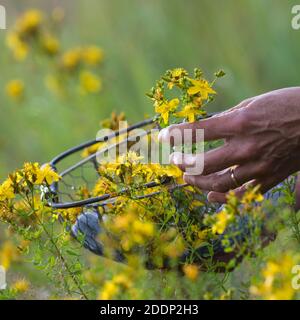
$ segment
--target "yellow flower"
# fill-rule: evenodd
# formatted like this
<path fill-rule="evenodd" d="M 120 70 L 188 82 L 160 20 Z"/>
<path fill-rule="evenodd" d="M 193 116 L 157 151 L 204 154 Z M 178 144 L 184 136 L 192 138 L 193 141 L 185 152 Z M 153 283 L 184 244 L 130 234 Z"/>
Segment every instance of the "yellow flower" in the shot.
<path fill-rule="evenodd" d="M 199 270 L 197 266 L 196 265 L 188 264 L 183 266 L 183 271 L 186 277 L 191 280 L 193 281 L 197 279 L 199 272 Z"/>
<path fill-rule="evenodd" d="M 109 281 L 105 283 L 103 289 L 99 295 L 98 299 L 101 300 L 109 300 L 113 299 L 114 295 L 115 297 L 119 291 L 118 285 L 116 285 L 113 281 Z"/>
<path fill-rule="evenodd" d="M 216 94 L 216 93 L 211 87 L 207 80 L 201 79 L 202 80 L 198 80 L 190 79 L 192 85 L 188 90 L 188 94 L 190 95 L 194 95 L 200 93 L 201 96 L 203 100 L 209 99 L 208 98 L 210 93 L 211 94 Z"/>
<path fill-rule="evenodd" d="M 223 234 L 223 233 L 228 225 L 232 220 L 233 216 L 225 211 L 227 210 L 223 210 L 221 211 L 215 215 L 216 220 L 212 227 L 212 232 L 215 234 Z"/>
<path fill-rule="evenodd" d="M 292 269 L 295 265 L 299 264 L 299 256 L 293 256 L 289 254 L 285 254 L 285 255 L 275 260 L 271 260 L 267 262 L 264 268 L 262 269 L 261 274 L 263 278 L 262 281 L 257 284 L 250 287 L 250 293 L 254 296 L 258 296 L 261 298 L 268 300 L 288 300 L 293 299 L 296 292 L 293 288 L 291 283 L 293 275 L 292 273 Z"/>
<path fill-rule="evenodd" d="M 114 276 L 112 280 L 115 284 L 121 285 L 125 288 L 129 288 L 131 285 L 131 280 L 127 275 L 123 274 L 118 274 Z"/>
<path fill-rule="evenodd" d="M 82 212 L 82 208 L 78 207 L 74 207 L 76 208 L 63 209 L 59 210 L 59 211 L 62 216 L 63 217 L 69 221 L 73 223 L 75 222 L 77 218 Z M 57 217 L 58 219 L 58 216 Z"/>
<path fill-rule="evenodd" d="M 14 99 L 19 99 L 23 97 L 24 93 L 24 85 L 23 81 L 17 79 L 15 80 L 11 80 L 6 86 L 6 92 L 8 96 Z"/>
<path fill-rule="evenodd" d="M 47 53 L 51 55 L 54 55 L 58 53 L 60 45 L 58 39 L 53 36 L 49 34 L 45 35 L 44 35 L 42 39 L 42 45 L 44 49 L 46 52 Z"/>
<path fill-rule="evenodd" d="M 38 163 L 25 163 L 23 169 L 22 171 L 21 169 L 21 177 L 24 176 L 25 180 L 26 180 L 33 184 L 39 185 L 45 182 L 50 185 L 54 182 L 59 181 L 60 177 L 52 168 L 48 163 L 40 167 Z"/>
<path fill-rule="evenodd" d="M 63 54 L 62 59 L 62 64 L 64 68 L 71 70 L 75 69 L 79 64 L 81 61 L 81 48 L 73 48 Z"/>
<path fill-rule="evenodd" d="M 160 166 L 161 169 L 163 174 L 167 174 L 165 175 L 176 178 L 181 178 L 183 174 L 182 172 L 177 166 L 173 165 L 170 165 L 166 166 Z"/>
<path fill-rule="evenodd" d="M 6 39 L 6 45 L 11 49 L 12 49 L 20 43 L 21 41 L 18 34 L 15 32 L 8 32 Z"/>
<path fill-rule="evenodd" d="M 133 232 L 141 233 L 141 234 L 146 236 L 147 237 L 152 237 L 154 234 L 154 227 L 153 223 L 149 222 L 144 222 L 137 220 L 136 219 L 133 223 Z"/>
<path fill-rule="evenodd" d="M 19 293 L 23 293 L 27 291 L 28 291 L 30 284 L 26 279 L 21 279 L 17 281 L 13 284 L 12 288 L 18 292 Z"/>
<path fill-rule="evenodd" d="M 241 203 L 245 205 L 246 206 L 253 204 L 255 202 L 262 202 L 264 199 L 263 195 L 259 192 L 259 187 L 260 187 L 259 185 L 254 188 L 247 190 L 243 196 Z"/>
<path fill-rule="evenodd" d="M 175 116 L 178 117 L 187 118 L 189 122 L 194 122 L 196 118 L 196 115 L 202 115 L 202 116 L 206 115 L 206 112 L 203 110 L 199 109 L 199 107 L 191 103 L 190 103 L 186 105 L 182 111 L 176 113 Z"/>
<path fill-rule="evenodd" d="M 180 235 L 178 233 L 178 236 L 172 241 L 163 245 L 162 244 L 163 253 L 167 256 L 173 259 L 175 259 L 181 256 L 186 248 L 184 242 L 184 241 Z"/>
<path fill-rule="evenodd" d="M 117 188 L 117 185 L 113 182 L 108 179 L 104 178 L 106 177 L 101 177 L 96 183 L 94 188 L 93 191 L 93 195 L 96 196 L 102 195 L 104 194 L 116 192 Z"/>
<path fill-rule="evenodd" d="M 26 180 L 33 184 L 34 183 L 35 183 L 39 169 L 39 164 L 37 163 L 24 163 L 23 170 L 20 170 L 20 172 L 17 172 L 17 177 L 20 178 L 16 181 L 19 183 L 21 182 L 23 175 L 25 179 Z"/>
<path fill-rule="evenodd" d="M 114 228 L 116 228 L 118 230 L 123 230 L 128 228 L 132 221 L 132 215 L 128 214 L 126 215 L 121 215 L 117 216 L 114 220 Z"/>
<path fill-rule="evenodd" d="M 41 184 L 44 182 L 45 182 L 49 185 L 55 182 L 59 181 L 60 177 L 52 168 L 50 165 L 50 164 L 47 163 L 40 168 L 37 173 L 37 178 L 35 182 L 35 184 Z"/>
<path fill-rule="evenodd" d="M 179 99 L 175 98 L 171 100 L 172 101 L 161 103 L 163 104 L 157 105 L 155 107 L 155 112 L 160 113 L 163 120 L 165 124 L 168 124 L 169 118 L 169 113 L 175 111 L 179 103 Z"/>
<path fill-rule="evenodd" d="M 126 164 L 124 163 L 136 164 L 140 162 L 143 158 L 143 157 L 138 155 L 137 153 L 133 151 L 129 151 L 129 152 L 118 157 L 118 163 Z"/>
<path fill-rule="evenodd" d="M 27 57 L 29 49 L 28 48 L 27 44 L 20 39 L 19 35 L 15 32 L 9 32 L 6 39 L 6 43 L 7 45 L 13 52 L 15 59 L 19 61 L 22 61 Z"/>
<path fill-rule="evenodd" d="M 16 24 L 16 27 L 17 31 L 23 34 L 26 33 L 30 33 L 34 32 L 38 29 L 41 24 L 43 20 L 43 15 L 41 11 L 35 9 L 31 9 L 24 13 L 24 15 L 19 18 Z"/>
<path fill-rule="evenodd" d="M 14 198 L 15 196 L 12 182 L 10 178 L 7 178 L 0 186 L 0 201 L 3 201 Z"/>
<path fill-rule="evenodd" d="M 12 262 L 20 260 L 19 259 L 19 253 L 15 245 L 10 241 L 5 241 L 0 249 L 0 265 L 1 265 L 7 270 L 8 270 Z"/>
<path fill-rule="evenodd" d="M 80 75 L 80 83 L 81 89 L 83 93 L 96 93 L 100 91 L 102 86 L 102 83 L 100 78 L 96 75 L 88 71 L 82 71 Z"/>
<path fill-rule="evenodd" d="M 96 46 L 89 46 L 91 47 L 87 47 L 82 50 L 82 58 L 85 63 L 92 66 L 98 65 L 103 59 L 103 50 L 100 48 Z"/>
<path fill-rule="evenodd" d="M 172 70 L 170 74 L 170 80 L 171 80 L 168 84 L 168 88 L 171 89 L 172 89 L 175 84 L 179 83 L 179 82 L 183 77 L 187 75 L 187 71 L 182 68 L 176 68 Z"/>

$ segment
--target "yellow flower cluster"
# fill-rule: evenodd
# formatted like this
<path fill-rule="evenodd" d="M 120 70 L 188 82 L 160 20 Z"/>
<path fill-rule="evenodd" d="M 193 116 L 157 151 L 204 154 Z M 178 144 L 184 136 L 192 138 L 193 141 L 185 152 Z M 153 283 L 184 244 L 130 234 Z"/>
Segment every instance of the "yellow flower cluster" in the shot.
<path fill-rule="evenodd" d="M 80 86 L 82 94 L 92 93 L 96 93 L 100 91 L 102 87 L 102 82 L 100 78 L 95 74 L 89 71 L 82 71 L 80 74 Z"/>
<path fill-rule="evenodd" d="M 6 43 L 16 60 L 21 61 L 25 60 L 30 53 L 34 54 L 37 56 L 42 54 L 51 59 L 51 70 L 55 70 L 45 77 L 45 86 L 52 92 L 59 96 L 64 96 L 67 89 L 73 85 L 73 77 L 76 77 L 76 90 L 82 94 L 92 94 L 100 92 L 102 88 L 102 81 L 97 73 L 99 65 L 102 63 L 104 55 L 102 49 L 95 45 L 90 45 L 72 48 L 62 52 L 58 35 L 59 25 L 64 17 L 64 11 L 60 8 L 55 8 L 51 14 L 47 15 L 37 9 L 31 9 L 25 12 L 19 17 L 7 36 Z M 19 99 L 23 97 L 24 85 L 20 80 L 15 80 L 7 84 L 6 92 L 9 96 L 15 99 Z"/>
<path fill-rule="evenodd" d="M 189 279 L 193 281 L 197 279 L 199 274 L 199 267 L 195 265 L 191 264 L 187 264 L 183 266 L 183 271 L 186 277 Z"/>
<path fill-rule="evenodd" d="M 217 213 L 212 217 L 212 222 L 211 226 L 213 234 L 223 234 L 227 227 L 231 223 L 235 220 L 236 215 L 240 214 L 239 206 L 243 205 L 243 212 L 248 212 L 253 214 L 253 209 L 257 203 L 262 202 L 264 199 L 263 195 L 259 191 L 259 186 L 255 186 L 257 187 L 247 189 L 241 199 L 237 198 L 233 191 L 229 192 L 227 198 L 227 202 L 221 211 Z M 207 219 L 210 220 L 211 216 Z"/>
<path fill-rule="evenodd" d="M 14 227 L 19 226 L 23 226 L 34 225 L 36 219 L 43 211 L 43 203 L 41 202 L 40 195 L 35 189 L 39 190 L 38 186 L 46 184 L 47 187 L 54 182 L 58 181 L 60 178 L 58 174 L 53 170 L 49 164 L 46 164 L 40 167 L 37 163 L 25 163 L 23 168 L 12 173 L 0 186 L 0 220 L 9 223 Z"/>
<path fill-rule="evenodd" d="M 54 55 L 58 53 L 60 45 L 58 39 L 51 33 L 47 29 L 47 23 L 46 19 L 44 15 L 40 10 L 34 9 L 30 9 L 20 16 L 17 20 L 12 30 L 8 33 L 6 41 L 7 45 L 12 51 L 15 58 L 20 61 L 24 60 L 27 56 L 30 50 L 37 47 L 47 54 Z"/>
<path fill-rule="evenodd" d="M 82 208 L 80 207 L 74 207 L 76 208 L 63 209 L 59 210 L 59 214 L 65 219 L 71 222 L 71 223 L 75 223 L 75 222 L 77 218 L 82 212 Z"/>
<path fill-rule="evenodd" d="M 120 273 L 115 275 L 114 275 L 112 279 L 108 281 L 105 282 L 103 287 L 98 297 L 99 300 L 109 300 L 116 299 L 122 292 L 126 292 L 132 298 L 134 298 L 135 292 L 135 288 L 134 290 L 132 279 L 125 273 Z"/>
<path fill-rule="evenodd" d="M 292 285 L 292 280 L 293 276 L 292 270 L 295 265 L 299 265 L 299 255 L 295 256 L 291 254 L 284 254 L 284 255 L 274 260 L 268 261 L 265 266 L 261 271 L 262 281 L 250 287 L 250 292 L 254 297 L 258 297 L 267 300 L 291 300 L 295 296 L 296 292 Z"/>
<path fill-rule="evenodd" d="M 104 55 L 102 49 L 96 46 L 88 46 L 84 47 L 78 47 L 70 49 L 63 54 L 61 58 L 61 63 L 62 67 L 68 70 L 73 70 L 79 67 L 81 64 L 89 66 L 97 66 L 101 63 L 102 63 Z"/>
<path fill-rule="evenodd" d="M 14 192 L 13 181 L 9 178 L 8 177 L 0 186 L 0 201 L 4 201 L 6 200 L 13 199 L 15 196 Z"/>
<path fill-rule="evenodd" d="M 40 185 L 44 183 L 49 185 L 56 181 L 60 179 L 59 175 L 53 170 L 49 164 L 45 164 L 41 168 L 38 163 L 25 163 L 23 168 L 12 173 L 0 186 L 0 201 L 7 201 L 14 198 L 15 194 L 19 192 L 25 188 L 30 187 L 34 185 Z"/>
<path fill-rule="evenodd" d="M 215 219 L 216 219 L 214 224 L 212 226 L 212 232 L 215 234 L 223 234 L 227 226 L 233 221 L 234 217 L 231 213 L 228 213 L 226 209 L 223 209 L 223 210 L 216 214 Z"/>
<path fill-rule="evenodd" d="M 29 281 L 23 278 L 24 279 L 17 280 L 14 284 L 13 282 L 12 289 L 14 290 L 18 293 L 22 293 L 27 292 L 30 286 L 30 285 Z"/>
<path fill-rule="evenodd" d="M 117 190 L 115 185 L 132 186 L 132 188 L 140 187 L 144 184 L 148 182 L 153 181 L 160 182 L 164 178 L 168 177 L 171 178 L 178 183 L 182 183 L 182 174 L 181 170 L 177 167 L 172 165 L 165 166 L 158 164 L 149 164 L 141 163 L 142 157 L 138 156 L 135 152 L 129 151 L 127 154 L 121 155 L 113 163 L 109 162 L 101 164 L 99 168 L 100 175 L 106 178 L 104 185 L 101 177 L 96 186 L 97 192 L 102 191 L 99 187 L 102 183 L 106 190 L 107 186 L 106 182 L 111 181 L 110 185 L 112 188 L 112 190 Z"/>
<path fill-rule="evenodd" d="M 64 52 L 60 60 L 60 64 L 63 71 L 67 72 L 67 74 L 70 72 L 79 71 L 79 76 L 80 92 L 83 94 L 93 93 L 97 93 L 101 91 L 102 87 L 102 81 L 100 77 L 95 73 L 86 68 L 93 68 L 97 67 L 102 63 L 104 54 L 102 49 L 98 46 L 92 45 L 93 46 L 80 47 L 76 47 L 68 50 Z"/>
<path fill-rule="evenodd" d="M 168 125 L 177 121 L 176 118 L 182 118 L 190 122 L 196 121 L 199 117 L 201 118 L 205 117 L 207 113 L 204 109 L 205 105 L 213 99 L 213 95 L 217 94 L 212 88 L 213 85 L 217 78 L 221 77 L 226 74 L 222 71 L 215 73 L 216 78 L 210 83 L 204 78 L 200 69 L 195 69 L 194 74 L 194 78 L 191 78 L 186 70 L 181 68 L 177 68 L 172 70 L 167 71 L 165 75 L 157 83 L 155 87 L 153 87 L 148 95 L 154 102 L 155 112 L 159 114 L 159 120 L 161 125 Z M 180 90 L 180 98 L 174 98 L 170 100 L 164 96 L 166 88 L 171 90 L 175 87 Z M 177 109 L 181 106 L 181 111 Z"/>
<path fill-rule="evenodd" d="M 10 241 L 5 241 L 0 248 L 0 265 L 4 267 L 7 271 L 10 268 L 11 264 L 12 263 L 20 260 L 20 253 L 17 249 L 15 245 Z"/>
<path fill-rule="evenodd" d="M 40 167 L 38 163 L 25 163 L 23 169 L 24 170 L 17 171 L 16 175 L 17 177 L 17 182 L 20 182 L 22 178 L 26 181 L 23 182 L 28 182 L 35 185 L 40 185 L 44 183 L 50 185 L 54 182 L 55 182 L 59 181 L 60 177 L 53 169 L 48 163 L 44 165 L 41 166 Z"/>
<path fill-rule="evenodd" d="M 149 221 L 142 221 L 135 213 L 127 211 L 127 213 L 114 217 L 108 225 L 109 230 L 119 238 L 121 248 L 126 252 L 130 251 L 130 250 L 136 246 L 143 245 L 154 237 L 155 233 L 155 228 L 153 223 Z"/>
<path fill-rule="evenodd" d="M 24 88 L 25 88 L 23 80 L 15 79 L 8 82 L 5 89 L 7 95 L 12 98 L 16 100 L 19 100 L 23 98 L 24 92 Z"/>

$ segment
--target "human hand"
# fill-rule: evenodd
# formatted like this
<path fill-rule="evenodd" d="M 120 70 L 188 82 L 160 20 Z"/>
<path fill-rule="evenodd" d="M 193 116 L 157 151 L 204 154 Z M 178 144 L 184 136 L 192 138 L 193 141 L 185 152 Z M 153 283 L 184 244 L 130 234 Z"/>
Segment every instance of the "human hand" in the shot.
<path fill-rule="evenodd" d="M 177 125 L 173 125 L 161 131 L 159 137 L 161 141 L 171 143 L 171 137 L 187 129 L 192 129 L 193 133 L 198 129 L 204 129 L 204 137 L 206 141 L 224 139 L 224 146 L 209 151 L 204 154 L 204 169 L 201 175 L 192 175 L 184 174 L 184 180 L 188 183 L 208 192 L 208 200 L 212 202 L 226 202 L 226 193 L 230 190 L 234 190 L 238 196 L 242 194 L 249 183 L 255 185 L 259 184 L 263 193 L 272 188 L 291 174 L 297 172 L 300 168 L 300 87 L 295 87 L 273 91 L 262 95 L 245 100 L 235 107 L 211 118 L 192 123 L 184 123 Z M 185 173 L 187 168 L 194 165 L 200 155 L 184 154 L 175 151 L 170 158 L 171 163 L 178 165 Z M 233 178 L 231 168 L 235 166 Z M 195 139 L 195 133 L 192 138 Z"/>

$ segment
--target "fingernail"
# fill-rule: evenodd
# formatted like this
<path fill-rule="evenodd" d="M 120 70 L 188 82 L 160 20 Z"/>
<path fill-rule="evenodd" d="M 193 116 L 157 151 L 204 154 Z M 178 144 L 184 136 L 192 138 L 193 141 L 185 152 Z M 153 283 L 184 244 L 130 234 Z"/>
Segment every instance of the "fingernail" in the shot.
<path fill-rule="evenodd" d="M 158 140 L 161 142 L 169 142 L 170 144 L 170 137 L 168 128 L 165 128 L 161 130 L 158 135 Z"/>
<path fill-rule="evenodd" d="M 209 192 L 207 196 L 207 200 L 212 203 L 216 202 L 216 198 L 215 198 L 213 193 Z"/>
<path fill-rule="evenodd" d="M 181 165 L 183 160 L 183 158 L 181 157 L 183 157 L 182 153 L 178 152 L 172 152 L 174 153 L 170 154 L 169 158 L 169 162 L 172 164 L 177 165 Z"/>

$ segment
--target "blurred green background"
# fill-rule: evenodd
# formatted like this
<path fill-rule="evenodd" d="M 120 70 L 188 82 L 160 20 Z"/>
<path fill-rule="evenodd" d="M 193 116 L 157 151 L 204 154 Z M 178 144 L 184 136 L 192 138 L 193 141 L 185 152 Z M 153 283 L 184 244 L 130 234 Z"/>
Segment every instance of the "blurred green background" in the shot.
<path fill-rule="evenodd" d="M 299 81 L 300 31 L 296 31 L 291 28 L 291 8 L 298 1 L 266 0 L 185 0 L 66 0 L 62 1 L 36 0 L 0 0 L 0 4 L 6 6 L 8 29 L 12 26 L 16 17 L 25 10 L 34 7 L 49 12 L 58 5 L 64 7 L 66 15 L 62 31 L 62 48 L 86 44 L 97 44 L 105 50 L 105 61 L 101 72 L 104 83 L 103 93 L 94 96 L 82 97 L 77 95 L 66 100 L 59 99 L 47 91 L 42 81 L 50 68 L 28 68 L 25 63 L 16 63 L 5 45 L 6 30 L 0 30 L 0 178 L 4 178 L 9 171 L 21 166 L 24 161 L 46 162 L 65 149 L 84 141 L 95 137 L 101 119 L 108 117 L 112 110 L 125 111 L 130 121 L 137 121 L 143 118 L 145 114 L 153 114 L 153 106 L 144 95 L 167 68 L 184 67 L 191 71 L 197 66 L 201 67 L 208 77 L 219 68 L 223 68 L 228 75 L 218 83 L 217 90 L 219 94 L 210 110 L 221 110 L 232 106 L 244 98 L 277 88 L 298 85 Z M 13 102 L 5 95 L 4 88 L 7 82 L 14 78 L 24 79 L 26 87 L 26 100 L 21 104 Z"/>

